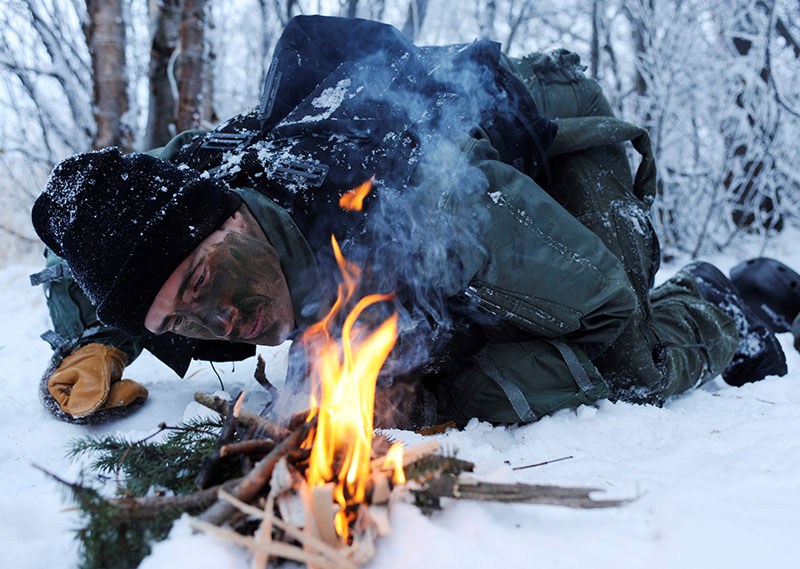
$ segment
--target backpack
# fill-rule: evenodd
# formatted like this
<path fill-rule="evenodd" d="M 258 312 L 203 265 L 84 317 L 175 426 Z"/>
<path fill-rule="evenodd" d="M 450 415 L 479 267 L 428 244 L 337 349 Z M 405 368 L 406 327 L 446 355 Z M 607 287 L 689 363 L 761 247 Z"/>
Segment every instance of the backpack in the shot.
<path fill-rule="evenodd" d="M 372 21 L 318 16 L 298 16 L 290 21 L 277 44 L 264 86 L 259 107 L 237 116 L 182 148 L 173 159 L 222 179 L 234 187 L 251 186 L 277 203 L 293 217 L 314 249 L 325 248 L 333 229 L 347 232 L 343 239 L 362 233 L 365 216 L 343 210 L 338 205 L 340 196 L 372 178 L 379 185 L 401 191 L 409 180 L 419 156 L 436 137 L 449 136 L 460 129 L 478 126 L 488 134 L 501 159 L 533 177 L 546 162 L 546 151 L 555 136 L 555 123 L 540 117 L 526 87 L 500 64 L 500 44 L 484 40 L 465 45 L 417 48 L 394 27 Z M 364 201 L 367 210 L 374 192 Z"/>

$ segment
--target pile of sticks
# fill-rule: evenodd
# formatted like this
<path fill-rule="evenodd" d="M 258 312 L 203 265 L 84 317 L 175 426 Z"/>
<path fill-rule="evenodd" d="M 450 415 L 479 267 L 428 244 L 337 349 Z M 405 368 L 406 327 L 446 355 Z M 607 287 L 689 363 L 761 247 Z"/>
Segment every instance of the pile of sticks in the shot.
<path fill-rule="evenodd" d="M 304 476 L 310 452 L 300 447 L 316 427 L 316 421 L 305 422 L 308 413 L 297 414 L 286 429 L 241 408 L 241 396 L 232 406 L 223 400 L 199 393 L 194 396 L 196 401 L 223 414 L 225 419 L 217 451 L 208 461 L 198 479 L 209 480 L 217 462 L 235 456 L 263 455 L 234 486 L 218 490 L 218 501 L 191 522 L 194 528 L 235 542 L 251 550 L 254 555 L 254 567 L 264 567 L 270 558 L 274 557 L 303 562 L 316 569 L 354 569 L 374 556 L 376 539 L 391 532 L 389 520 L 389 505 L 396 495 L 407 491 L 403 486 L 394 487 L 390 471 L 384 469 L 384 462 L 390 445 L 384 437 L 374 439 L 370 483 L 365 502 L 352 506 L 354 522 L 350 526 L 350 538 L 347 543 L 341 539 L 335 527 L 335 516 L 338 506 L 334 500 L 334 487 L 332 483 L 310 488 Z M 439 449 L 437 441 L 429 441 L 404 450 L 403 466 L 407 467 Z M 258 528 L 252 537 L 221 526 L 243 527 L 242 520 L 258 520 Z M 235 430 L 228 426 L 238 422 L 248 434 L 246 440 L 235 442 L 228 441 Z"/>
<path fill-rule="evenodd" d="M 215 491 L 216 501 L 191 522 L 195 529 L 235 542 L 253 551 L 254 567 L 264 567 L 271 558 L 287 559 L 304 563 L 311 569 L 354 569 L 374 556 L 377 538 L 391 532 L 389 510 L 391 504 L 409 492 L 415 492 L 429 502 L 444 498 L 561 505 L 578 508 L 592 508 L 616 506 L 624 502 L 619 500 L 592 501 L 589 494 L 595 489 L 521 484 L 496 484 L 481 482 L 464 474 L 474 468 L 471 463 L 435 454 L 440 445 L 434 440 L 404 449 L 403 464 L 410 477 L 407 483 L 394 485 L 384 463 L 389 446 L 388 440 L 379 436 L 374 439 L 369 489 L 364 503 L 348 506 L 350 538 L 345 542 L 335 528 L 335 515 L 339 508 L 333 498 L 333 484 L 310 487 L 304 478 L 311 449 L 300 448 L 316 427 L 315 421 L 306 422 L 307 412 L 293 417 L 287 427 L 282 427 L 241 408 L 241 395 L 234 404 L 198 392 L 194 400 L 224 415 L 225 419 L 217 450 L 197 477 L 199 485 L 212 483 L 219 463 L 238 457 L 242 462 L 244 477 L 227 481 L 201 492 Z"/>

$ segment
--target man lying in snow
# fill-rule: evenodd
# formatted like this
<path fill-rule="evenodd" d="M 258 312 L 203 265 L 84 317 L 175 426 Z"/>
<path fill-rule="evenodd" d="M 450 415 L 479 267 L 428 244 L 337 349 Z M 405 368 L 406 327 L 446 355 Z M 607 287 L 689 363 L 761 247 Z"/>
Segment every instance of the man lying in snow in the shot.
<path fill-rule="evenodd" d="M 721 374 L 733 386 L 786 372 L 785 358 L 773 332 L 781 324 L 759 320 L 726 277 L 708 263 L 694 263 L 652 291 L 660 250 L 648 216 L 655 191 L 655 170 L 646 131 L 615 118 L 597 83 L 584 77 L 576 55 L 565 52 L 514 59 L 501 55 L 498 44 L 486 41 L 443 48 L 416 48 L 393 28 L 370 21 L 301 16 L 291 21 L 278 44 L 260 108 L 235 118 L 212 133 L 189 132 L 151 153 L 122 155 L 116 147 L 74 156 L 59 163 L 33 209 L 33 224 L 48 248 L 48 269 L 35 280 L 46 283 L 55 331 L 46 335 L 58 349 L 41 386 L 44 400 L 61 419 L 88 423 L 127 411 L 147 397 L 147 390 L 132 380 L 120 380 L 123 369 L 145 346 L 182 375 L 191 359 L 231 360 L 251 356 L 254 344 L 274 345 L 295 337 L 328 310 L 338 279 L 329 237 L 334 233 L 347 259 L 364 268 L 364 293 L 395 291 L 401 334 L 380 383 L 406 386 L 400 412 L 387 421 L 403 427 L 477 418 L 502 423 L 531 421 L 557 410 L 607 398 L 654 404 Z M 790 321 L 800 309 L 791 279 L 800 277 L 775 261 L 758 260 L 741 268 L 738 280 L 749 285 L 746 299 L 765 315 Z M 368 179 L 374 183 L 361 212 L 341 208 L 340 197 Z M 630 140 L 643 159 L 632 178 L 624 144 Z M 303 380 L 302 366 L 291 364 L 290 381 Z"/>

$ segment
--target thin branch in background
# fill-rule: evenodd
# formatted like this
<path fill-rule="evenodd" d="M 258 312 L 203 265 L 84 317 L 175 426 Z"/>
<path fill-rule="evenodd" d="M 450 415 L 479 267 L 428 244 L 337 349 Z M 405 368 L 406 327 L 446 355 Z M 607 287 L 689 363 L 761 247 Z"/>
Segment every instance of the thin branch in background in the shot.
<path fill-rule="evenodd" d="M 800 47 L 782 23 L 777 16 L 777 0 L 773 0 L 769 13 L 769 24 L 765 41 L 765 65 L 767 69 L 772 69 L 772 57 L 771 53 L 772 33 L 775 29 L 792 46 L 796 57 L 800 57 Z M 775 78 L 775 73 L 769 72 L 769 83 L 774 92 L 775 98 L 779 105 L 795 117 L 800 118 L 800 111 L 790 104 L 786 100 Z M 779 31 L 779 23 L 783 27 Z"/>
<path fill-rule="evenodd" d="M 10 228 L 3 224 L 0 224 L 0 230 L 6 233 L 19 240 L 29 244 L 34 245 L 39 243 L 39 241 L 30 237 L 24 235 Z"/>
<path fill-rule="evenodd" d="M 510 26 L 510 30 L 504 43 L 504 48 L 507 53 L 510 52 L 516 35 L 520 29 L 530 18 L 530 12 L 533 3 L 528 0 L 523 0 L 520 6 L 516 1 L 512 0 L 509 3 L 508 15 Z M 515 15 L 514 11 L 515 7 L 519 8 Z"/>

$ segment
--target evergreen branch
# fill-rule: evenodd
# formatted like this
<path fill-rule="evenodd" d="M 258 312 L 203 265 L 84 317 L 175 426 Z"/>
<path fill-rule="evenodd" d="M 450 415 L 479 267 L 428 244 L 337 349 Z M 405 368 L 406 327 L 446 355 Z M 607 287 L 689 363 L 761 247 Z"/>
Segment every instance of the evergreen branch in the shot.
<path fill-rule="evenodd" d="M 179 427 L 170 427 L 162 423 L 157 431 L 144 439 L 132 442 L 118 436 L 108 436 L 98 439 L 88 438 L 75 441 L 68 455 L 73 459 L 85 454 L 93 455 L 91 468 L 102 473 L 125 473 L 124 488 L 120 488 L 121 493 L 136 496 L 143 496 L 153 487 L 165 488 L 181 495 L 194 491 L 193 481 L 205 459 L 214 452 L 215 444 L 221 423 L 205 420 L 192 420 Z M 163 442 L 148 442 L 151 438 L 166 430 L 172 431 Z"/>
<path fill-rule="evenodd" d="M 76 532 L 80 545 L 81 562 L 80 569 L 135 569 L 144 557 L 151 552 L 150 542 L 163 540 L 170 530 L 173 520 L 182 513 L 178 510 L 161 512 L 145 519 L 134 519 L 121 513 L 121 509 L 104 498 L 95 490 L 77 483 L 70 483 L 38 466 L 33 466 L 38 469 L 70 490 L 74 500 L 80 508 L 85 525 Z"/>

